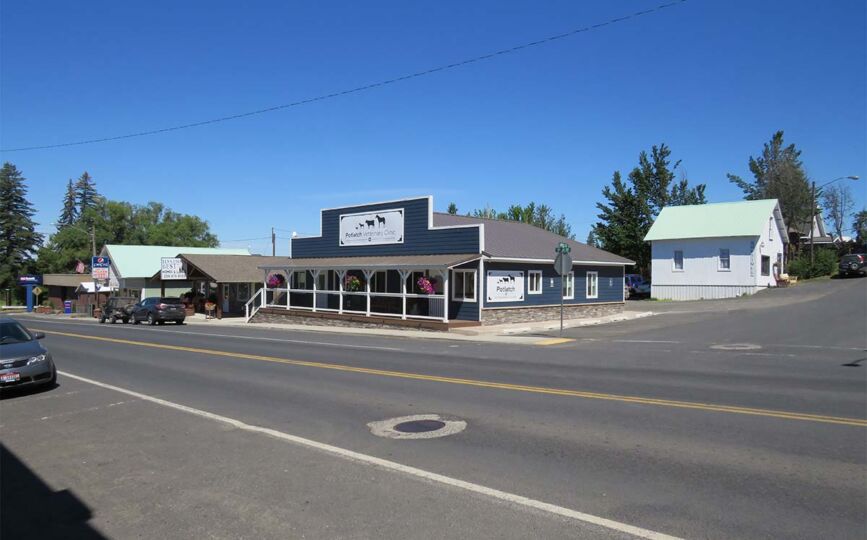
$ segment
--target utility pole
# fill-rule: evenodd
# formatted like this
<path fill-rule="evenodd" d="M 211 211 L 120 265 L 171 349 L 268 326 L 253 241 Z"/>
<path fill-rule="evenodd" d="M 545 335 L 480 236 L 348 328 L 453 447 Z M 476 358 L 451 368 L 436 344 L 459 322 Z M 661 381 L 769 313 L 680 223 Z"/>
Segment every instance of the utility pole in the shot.
<path fill-rule="evenodd" d="M 276 238 L 275 229 L 273 226 L 271 232 L 272 253 L 272 257 L 276 255 Z"/>
<path fill-rule="evenodd" d="M 812 181 L 811 209 L 810 232 L 810 265 L 812 269 L 814 262 L 814 230 L 816 223 L 816 186 L 815 181 Z"/>
<path fill-rule="evenodd" d="M 91 269 L 91 273 L 93 281 L 94 289 L 94 303 L 91 309 L 91 316 L 95 315 L 95 310 L 98 305 L 98 300 L 97 283 L 96 279 L 93 275 L 93 261 L 96 256 L 95 228 L 95 223 L 91 223 L 91 230 L 92 252 Z"/>

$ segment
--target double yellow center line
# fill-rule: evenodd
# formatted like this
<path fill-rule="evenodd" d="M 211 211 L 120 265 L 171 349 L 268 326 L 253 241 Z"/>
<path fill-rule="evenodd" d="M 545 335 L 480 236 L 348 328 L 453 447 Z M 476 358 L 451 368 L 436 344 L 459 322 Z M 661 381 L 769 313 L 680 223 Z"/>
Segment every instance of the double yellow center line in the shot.
<path fill-rule="evenodd" d="M 381 376 L 515 391 L 591 399 L 709 411 L 835 424 L 863 427 L 867 427 L 867 419 L 840 417 L 774 410 L 652 398 L 514 384 L 395 371 L 319 362 L 298 360 L 251 354 L 138 341 L 65 332 L 40 330 L 47 334 L 136 346 L 268 362 Z"/>

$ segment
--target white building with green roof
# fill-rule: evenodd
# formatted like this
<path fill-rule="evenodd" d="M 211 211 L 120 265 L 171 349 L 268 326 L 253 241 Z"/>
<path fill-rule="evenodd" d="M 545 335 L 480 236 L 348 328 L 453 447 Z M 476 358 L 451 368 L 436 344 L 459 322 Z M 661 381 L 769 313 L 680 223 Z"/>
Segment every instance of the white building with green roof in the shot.
<path fill-rule="evenodd" d="M 666 207 L 662 211 L 644 239 L 652 245 L 651 296 L 658 299 L 688 300 L 735 297 L 756 292 L 776 285 L 778 276 L 784 271 L 785 244 L 789 241 L 777 199 Z"/>
<path fill-rule="evenodd" d="M 116 287 L 119 295 L 142 298 L 161 295 L 161 283 L 151 278 L 160 271 L 162 257 L 176 257 L 179 253 L 190 254 L 239 255 L 250 255 L 249 251 L 245 249 L 211 248 L 176 246 L 131 245 L 106 244 L 100 254 L 110 258 L 109 280 L 112 287 Z M 179 296 L 193 287 L 191 282 L 180 281 L 165 289 L 165 296 Z"/>

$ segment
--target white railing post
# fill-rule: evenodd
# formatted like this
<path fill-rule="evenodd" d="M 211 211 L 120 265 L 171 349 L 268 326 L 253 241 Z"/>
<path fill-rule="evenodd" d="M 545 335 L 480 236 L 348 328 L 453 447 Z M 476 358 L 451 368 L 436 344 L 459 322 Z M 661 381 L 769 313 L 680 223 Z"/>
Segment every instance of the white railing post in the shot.
<path fill-rule="evenodd" d="M 406 298 L 407 291 L 406 290 L 406 281 L 408 274 L 408 272 L 404 270 L 400 270 L 401 284 L 401 299 L 402 305 L 401 318 L 406 321 L 407 315 L 406 310 L 407 305 Z"/>
<path fill-rule="evenodd" d="M 319 274 L 321 270 L 311 271 L 313 279 L 313 284 L 312 311 L 315 312 L 317 311 L 317 298 L 318 282 L 317 284 Z"/>
<path fill-rule="evenodd" d="M 443 322 L 448 323 L 449 311 L 449 295 L 448 291 L 449 283 L 449 271 L 450 270 L 446 269 L 440 272 L 443 280 Z"/>
<path fill-rule="evenodd" d="M 371 313 L 371 277 L 375 272 L 368 270 L 362 270 L 365 276 L 366 288 L 366 316 L 370 317 Z"/>
<path fill-rule="evenodd" d="M 337 271 L 338 281 L 339 298 L 338 313 L 341 314 L 343 313 L 343 306 L 344 278 L 347 271 Z"/>
<path fill-rule="evenodd" d="M 282 271 L 286 272 L 286 311 L 292 310 L 292 271 L 285 267 Z"/>

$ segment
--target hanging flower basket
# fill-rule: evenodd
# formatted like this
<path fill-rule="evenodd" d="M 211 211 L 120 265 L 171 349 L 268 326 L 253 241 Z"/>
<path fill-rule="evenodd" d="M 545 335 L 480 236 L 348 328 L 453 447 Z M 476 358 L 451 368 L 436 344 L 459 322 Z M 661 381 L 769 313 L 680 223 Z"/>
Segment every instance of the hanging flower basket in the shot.
<path fill-rule="evenodd" d="M 348 292 L 357 292 L 362 289 L 363 284 L 361 280 L 356 276 L 347 274 L 344 280 L 344 290 Z"/>
<path fill-rule="evenodd" d="M 285 277 L 281 274 L 276 273 L 269 275 L 266 281 L 268 288 L 282 288 L 286 282 Z"/>
<path fill-rule="evenodd" d="M 429 278 L 422 276 L 417 281 L 417 285 L 420 291 L 424 294 L 429 294 L 427 295 L 435 294 L 435 286 L 434 288 L 435 281 L 433 278 Z"/>

